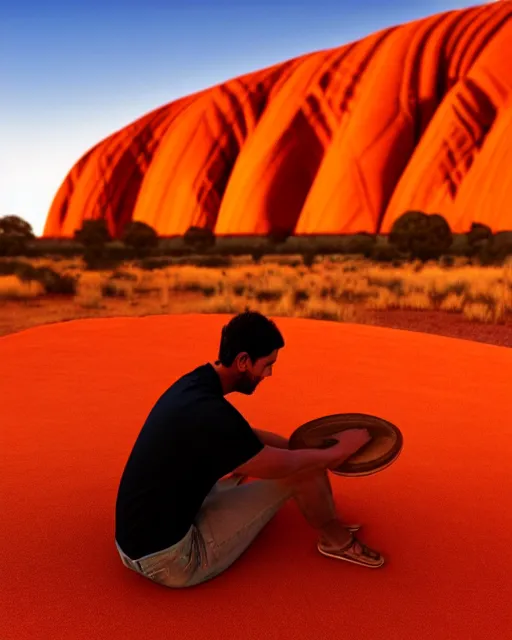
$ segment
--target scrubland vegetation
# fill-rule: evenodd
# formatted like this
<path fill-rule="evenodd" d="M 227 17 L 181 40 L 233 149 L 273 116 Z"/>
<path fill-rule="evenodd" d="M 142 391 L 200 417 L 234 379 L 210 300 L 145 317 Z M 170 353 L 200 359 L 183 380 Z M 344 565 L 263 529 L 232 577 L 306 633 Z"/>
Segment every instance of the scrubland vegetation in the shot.
<path fill-rule="evenodd" d="M 486 226 L 475 225 L 465 234 L 453 235 L 442 217 L 410 212 L 397 221 L 388 237 L 362 233 L 349 236 L 304 238 L 277 234 L 257 238 L 215 238 L 209 230 L 192 228 L 181 238 L 159 238 L 151 228 L 141 223 L 131 223 L 118 240 L 112 238 L 104 221 L 86 221 L 72 239 L 35 238 L 27 224 L 13 217 L 0 219 L 0 255 L 0 304 L 9 300 L 32 306 L 45 299 L 55 307 L 67 301 L 66 319 L 104 310 L 115 301 L 115 315 L 143 315 L 157 313 L 235 313 L 249 307 L 277 316 L 292 316 L 363 323 L 368 312 L 383 310 L 433 310 L 459 315 L 476 322 L 501 324 L 512 318 L 512 233 L 493 234 Z M 48 321 L 59 319 L 53 308 Z"/>

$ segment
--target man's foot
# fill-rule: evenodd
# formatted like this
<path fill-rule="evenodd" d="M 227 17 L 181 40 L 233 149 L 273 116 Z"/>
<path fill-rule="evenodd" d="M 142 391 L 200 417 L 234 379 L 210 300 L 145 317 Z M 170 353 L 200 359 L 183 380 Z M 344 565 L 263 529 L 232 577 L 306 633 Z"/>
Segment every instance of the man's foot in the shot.
<path fill-rule="evenodd" d="M 378 568 L 384 564 L 384 559 L 381 554 L 360 542 L 352 533 L 351 538 L 349 542 L 340 548 L 328 546 L 320 540 L 317 547 L 321 554 L 328 557 L 347 561 L 352 563 L 371 568 Z"/>

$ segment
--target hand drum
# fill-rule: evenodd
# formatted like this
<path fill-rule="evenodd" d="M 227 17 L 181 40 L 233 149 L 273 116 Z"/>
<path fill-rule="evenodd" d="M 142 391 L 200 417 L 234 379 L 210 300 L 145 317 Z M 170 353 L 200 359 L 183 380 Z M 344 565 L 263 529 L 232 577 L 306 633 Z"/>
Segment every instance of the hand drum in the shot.
<path fill-rule="evenodd" d="M 289 442 L 290 449 L 316 448 L 326 448 L 335 443 L 334 437 L 345 430 L 359 428 L 367 430 L 372 439 L 332 472 L 339 475 L 348 476 L 362 476 L 369 475 L 383 470 L 395 461 L 401 452 L 403 445 L 403 437 L 399 428 L 384 419 L 365 414 L 351 413 L 349 414 L 336 414 L 323 417 L 307 422 L 295 430 L 290 437 Z"/>

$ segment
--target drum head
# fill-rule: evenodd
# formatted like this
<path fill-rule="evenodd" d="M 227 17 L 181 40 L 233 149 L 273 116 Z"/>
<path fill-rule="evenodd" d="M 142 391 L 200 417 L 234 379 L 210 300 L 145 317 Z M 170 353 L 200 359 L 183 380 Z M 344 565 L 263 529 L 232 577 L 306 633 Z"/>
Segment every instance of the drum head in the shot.
<path fill-rule="evenodd" d="M 313 448 L 326 448 L 334 444 L 333 437 L 345 430 L 358 428 L 367 429 L 372 439 L 365 445 L 332 472 L 339 475 L 352 476 L 360 476 L 373 474 L 384 469 L 394 462 L 401 452 L 403 445 L 403 437 L 398 427 L 383 419 L 367 414 L 352 413 L 330 415 L 307 422 L 294 431 L 290 437 L 289 442 L 290 449 Z"/>

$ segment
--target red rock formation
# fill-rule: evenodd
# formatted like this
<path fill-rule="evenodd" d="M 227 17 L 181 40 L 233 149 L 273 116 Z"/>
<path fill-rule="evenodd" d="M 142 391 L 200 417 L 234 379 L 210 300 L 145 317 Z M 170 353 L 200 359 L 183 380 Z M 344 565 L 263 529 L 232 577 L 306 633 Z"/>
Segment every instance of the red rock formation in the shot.
<path fill-rule="evenodd" d="M 444 215 L 455 233 L 466 231 L 473 221 L 486 223 L 495 231 L 512 229 L 512 182 L 507 174 L 512 154 L 512 29 L 512 2 L 506 1 L 458 11 L 452 11 L 384 30 L 343 47 L 314 53 L 238 78 L 174 102 L 148 114 L 99 143 L 73 167 L 54 199 L 43 234 L 69 237 L 84 219 L 105 217 L 116 237 L 129 219 L 147 222 L 161 235 L 183 234 L 190 225 L 206 226 L 219 234 L 264 234 L 283 227 L 297 234 L 334 234 L 364 231 L 387 233 L 395 219 L 410 208 Z"/>

